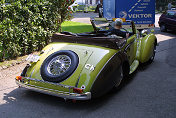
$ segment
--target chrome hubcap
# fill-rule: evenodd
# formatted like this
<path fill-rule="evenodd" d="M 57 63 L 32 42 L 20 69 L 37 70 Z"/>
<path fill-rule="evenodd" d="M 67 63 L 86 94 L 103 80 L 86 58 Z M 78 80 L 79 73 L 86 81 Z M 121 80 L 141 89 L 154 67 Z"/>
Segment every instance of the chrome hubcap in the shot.
<path fill-rule="evenodd" d="M 65 55 L 60 55 L 56 57 L 51 60 L 48 65 L 47 70 L 50 74 L 55 75 L 59 75 L 63 73 L 69 69 L 71 65 L 71 58 L 69 56 Z"/>
<path fill-rule="evenodd" d="M 154 47 L 153 52 L 151 59 L 152 60 L 154 60 L 155 55 L 156 51 L 156 47 Z"/>

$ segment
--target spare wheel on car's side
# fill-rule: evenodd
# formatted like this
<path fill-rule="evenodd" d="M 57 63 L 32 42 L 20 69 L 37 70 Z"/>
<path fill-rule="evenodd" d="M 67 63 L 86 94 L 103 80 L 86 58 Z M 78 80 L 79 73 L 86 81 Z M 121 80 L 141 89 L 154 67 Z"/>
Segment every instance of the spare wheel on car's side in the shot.
<path fill-rule="evenodd" d="M 43 80 L 51 82 L 60 82 L 66 79 L 74 72 L 78 65 L 79 60 L 77 54 L 72 51 L 68 50 L 60 50 L 62 51 L 58 51 L 48 56 L 44 61 L 41 66 L 41 75 L 43 79 Z"/>

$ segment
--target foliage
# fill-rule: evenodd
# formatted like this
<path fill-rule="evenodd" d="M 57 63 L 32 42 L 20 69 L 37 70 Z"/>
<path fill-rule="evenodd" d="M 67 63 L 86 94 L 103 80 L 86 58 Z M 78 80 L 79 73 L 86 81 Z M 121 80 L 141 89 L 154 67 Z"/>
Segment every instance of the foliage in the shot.
<path fill-rule="evenodd" d="M 164 10 L 167 10 L 168 6 L 167 6 L 170 1 L 172 3 L 172 7 L 176 7 L 176 0 L 156 0 L 156 9 L 159 10 L 160 10 L 161 7 L 163 11 Z"/>
<path fill-rule="evenodd" d="M 70 12 L 72 11 L 67 7 L 69 6 L 75 1 L 73 0 L 7 0 L 1 0 L 0 3 L 0 57 L 0 61 L 27 54 L 37 50 L 41 50 L 46 44 L 48 44 L 50 37 L 53 33 L 59 31 L 61 28 L 61 23 L 71 17 Z"/>
<path fill-rule="evenodd" d="M 87 5 L 78 5 L 77 8 L 78 10 L 76 11 L 84 11 L 86 6 Z M 88 6 L 87 11 L 95 11 L 96 7 L 97 6 Z"/>
<path fill-rule="evenodd" d="M 93 28 L 91 24 L 80 23 L 78 22 L 66 21 L 62 23 L 62 31 L 66 31 L 74 33 L 78 33 L 89 32 L 93 31 Z"/>

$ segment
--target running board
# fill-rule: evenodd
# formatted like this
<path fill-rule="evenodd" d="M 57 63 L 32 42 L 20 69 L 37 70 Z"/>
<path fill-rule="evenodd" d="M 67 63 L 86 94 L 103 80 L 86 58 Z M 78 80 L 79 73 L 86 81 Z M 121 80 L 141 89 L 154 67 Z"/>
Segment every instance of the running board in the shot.
<path fill-rule="evenodd" d="M 133 73 L 137 68 L 139 64 L 139 61 L 138 60 L 134 60 L 131 66 L 130 67 L 130 73 L 129 74 Z"/>

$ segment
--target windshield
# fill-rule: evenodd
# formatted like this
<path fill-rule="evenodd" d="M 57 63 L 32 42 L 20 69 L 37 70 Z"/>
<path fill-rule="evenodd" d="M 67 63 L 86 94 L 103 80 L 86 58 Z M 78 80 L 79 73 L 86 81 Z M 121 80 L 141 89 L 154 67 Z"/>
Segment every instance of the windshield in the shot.
<path fill-rule="evenodd" d="M 112 20 L 108 20 L 105 18 L 94 18 L 93 23 L 95 23 L 91 25 L 95 25 L 96 29 L 101 30 L 108 30 L 113 27 L 114 27 L 114 21 Z M 129 32 L 133 32 L 131 24 L 131 22 L 123 22 L 122 27 L 123 28 L 120 30 L 124 30 L 124 29 L 128 31 Z"/>

